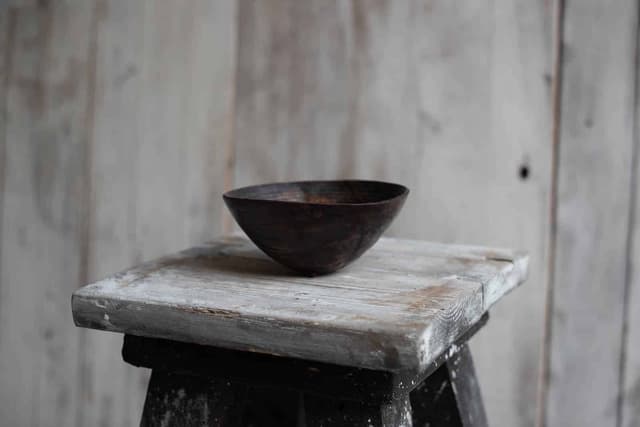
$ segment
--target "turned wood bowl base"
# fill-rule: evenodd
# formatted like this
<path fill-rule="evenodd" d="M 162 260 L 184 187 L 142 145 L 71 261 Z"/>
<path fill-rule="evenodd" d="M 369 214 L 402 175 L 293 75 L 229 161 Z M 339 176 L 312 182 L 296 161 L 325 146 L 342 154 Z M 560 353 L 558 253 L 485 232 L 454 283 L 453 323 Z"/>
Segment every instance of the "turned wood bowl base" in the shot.
<path fill-rule="evenodd" d="M 454 344 L 440 355 L 426 371 L 418 373 L 371 370 L 220 348 L 159 339 L 125 335 L 122 353 L 125 361 L 136 366 L 150 368 L 152 372 L 140 426 L 147 426 L 302 427 L 373 426 L 377 427 L 440 426 L 487 427 L 487 422 L 469 348 L 466 342 L 487 320 L 486 314 Z"/>

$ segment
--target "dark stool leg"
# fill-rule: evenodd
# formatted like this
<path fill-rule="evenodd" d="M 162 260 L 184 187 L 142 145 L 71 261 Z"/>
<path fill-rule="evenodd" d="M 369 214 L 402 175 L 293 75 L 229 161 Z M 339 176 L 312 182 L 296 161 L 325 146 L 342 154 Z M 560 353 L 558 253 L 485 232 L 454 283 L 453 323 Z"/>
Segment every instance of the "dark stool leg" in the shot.
<path fill-rule="evenodd" d="M 167 426 L 254 427 L 263 426 L 276 427 L 297 427 L 299 423 L 298 408 L 301 400 L 299 392 L 246 386 L 221 379 L 213 379 L 154 370 L 149 385 L 141 422 L 141 426 Z"/>
<path fill-rule="evenodd" d="M 413 410 L 413 421 L 415 426 L 422 426 L 427 425 L 431 427 L 449 426 L 472 427 L 487 427 L 487 421 L 479 387 L 477 381 L 469 347 L 465 344 L 460 347 L 458 352 L 449 359 L 411 393 L 411 403 Z"/>
<path fill-rule="evenodd" d="M 153 370 L 150 380 L 140 426 L 185 426 L 189 425 L 206 426 L 239 426 L 240 411 L 244 405 L 247 391 L 226 382 Z"/>
<path fill-rule="evenodd" d="M 304 411 L 305 427 L 412 427 L 411 408 L 408 396 L 406 398 L 374 405 L 361 402 L 342 400 L 337 400 L 311 395 L 304 395 Z"/>
<path fill-rule="evenodd" d="M 301 393 L 296 391 L 257 387 L 250 387 L 242 414 L 242 427 L 296 427 L 301 426 L 300 421 L 300 408 L 302 397 Z"/>
<path fill-rule="evenodd" d="M 454 345 L 461 350 L 449 357 L 449 350 L 435 361 L 436 370 L 422 373 L 429 376 L 407 397 L 408 389 L 401 387 L 419 380 L 418 374 L 384 372 L 266 355 L 127 335 L 123 347 L 123 360 L 135 365 L 153 369 L 141 425 L 181 426 L 186 425 L 248 427 L 268 426 L 289 427 L 319 427 L 361 426 L 374 427 L 441 426 L 486 427 L 487 423 L 470 354 L 466 344 Z M 468 340 L 469 334 L 459 340 Z"/>

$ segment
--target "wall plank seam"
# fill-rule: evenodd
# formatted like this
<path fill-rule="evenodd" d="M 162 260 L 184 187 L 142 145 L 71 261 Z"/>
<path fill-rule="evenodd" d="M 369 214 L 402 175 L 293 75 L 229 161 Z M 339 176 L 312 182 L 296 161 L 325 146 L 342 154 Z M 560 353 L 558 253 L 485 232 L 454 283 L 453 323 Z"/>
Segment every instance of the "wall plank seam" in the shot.
<path fill-rule="evenodd" d="M 624 313 L 628 252 L 631 176 L 630 162 L 634 151 L 634 105 L 637 38 L 637 0 L 618 2 L 612 7 L 596 0 L 587 0 L 582 2 L 565 2 L 562 15 L 561 110 L 557 163 L 557 198 L 555 203 L 553 239 L 554 248 L 552 294 L 547 310 L 549 317 L 549 351 L 544 416 L 546 425 L 597 425 L 613 427 L 619 426 L 620 360 L 623 348 Z"/>
<path fill-rule="evenodd" d="M 93 181 L 92 177 L 94 141 L 93 127 L 95 122 L 96 105 L 97 48 L 98 50 L 97 36 L 100 23 L 100 12 L 105 6 L 102 0 L 97 0 L 93 5 L 90 30 L 87 56 L 88 60 L 87 69 L 87 108 L 86 113 L 84 165 L 85 169 L 85 184 L 83 198 L 83 223 L 79 235 L 81 252 L 79 257 L 81 258 L 78 283 L 82 285 L 89 282 L 89 271 L 93 238 L 92 227 L 95 206 L 93 192 Z M 86 364 L 87 356 L 87 334 L 91 332 L 87 330 L 77 330 L 79 347 L 78 370 L 77 386 L 81 396 L 88 391 L 87 382 L 90 375 Z M 83 406 L 79 403 L 76 407 L 76 426 L 81 427 L 84 419 Z"/>
<path fill-rule="evenodd" d="M 6 126 L 8 118 L 8 106 L 7 95 L 10 73 L 12 68 L 11 53 L 14 42 L 15 28 L 15 11 L 10 6 L 5 9 L 0 11 L 0 21 L 3 25 L 4 34 L 0 35 L 0 98 L 2 101 L 0 108 L 0 218 L 3 212 L 6 176 L 6 141 L 7 135 Z M 2 245 L 0 244 L 0 271 L 2 268 Z M 2 237 L 2 221 L 0 220 L 0 242 Z M 0 295 L 2 284 L 0 283 Z"/>
<path fill-rule="evenodd" d="M 632 150 L 630 163 L 631 173 L 629 191 L 629 209 L 627 229 L 626 252 L 623 298 L 623 322 L 621 332 L 621 346 L 619 370 L 619 384 L 616 409 L 617 427 L 622 427 L 624 416 L 623 412 L 626 386 L 626 378 L 630 316 L 631 296 L 631 288 L 634 273 L 633 269 L 635 228 L 637 225 L 635 220 L 636 214 L 637 174 L 640 167 L 638 160 L 638 141 L 640 126 L 638 121 L 640 90 L 639 72 L 640 64 L 640 1 L 636 4 L 635 53 L 633 72 L 634 80 L 634 86 L 632 120 Z"/>
<path fill-rule="evenodd" d="M 562 66 L 564 54 L 563 47 L 563 36 L 565 0 L 554 0 L 552 37 L 553 49 L 552 67 L 553 71 L 551 93 L 552 128 L 551 139 L 552 148 L 551 155 L 551 184 L 549 206 L 549 229 L 548 244 L 547 277 L 545 294 L 544 333 L 542 351 L 539 387 L 537 425 L 539 427 L 545 427 L 548 390 L 550 378 L 550 365 L 552 332 L 553 294 L 554 289 L 557 233 L 558 172 L 559 165 L 562 99 Z"/>
<path fill-rule="evenodd" d="M 230 190 L 234 187 L 236 168 L 236 112 L 237 98 L 239 91 L 238 85 L 239 83 L 238 75 L 240 70 L 239 61 L 239 32 L 241 31 L 240 24 L 240 9 L 238 1 L 234 0 L 234 17 L 235 27 L 233 34 L 232 46 L 234 51 L 233 55 L 232 90 L 230 96 L 229 106 L 230 126 L 228 133 L 226 144 L 226 152 L 224 180 L 225 178 L 223 189 L 225 192 Z M 233 221 L 228 211 L 224 208 L 221 219 L 222 234 L 230 234 L 233 230 Z"/>

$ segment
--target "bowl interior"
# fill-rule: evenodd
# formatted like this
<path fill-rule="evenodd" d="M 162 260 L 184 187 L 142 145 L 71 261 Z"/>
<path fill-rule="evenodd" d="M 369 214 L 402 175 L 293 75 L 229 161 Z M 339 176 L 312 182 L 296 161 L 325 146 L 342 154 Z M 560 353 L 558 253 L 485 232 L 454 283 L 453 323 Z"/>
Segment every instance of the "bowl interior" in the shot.
<path fill-rule="evenodd" d="M 334 205 L 355 204 L 370 204 L 383 202 L 403 195 L 408 191 L 406 187 L 397 184 L 374 181 L 347 180 L 339 181 L 306 181 L 268 184 L 245 187 L 230 191 L 224 196 L 231 198 L 314 204 Z"/>

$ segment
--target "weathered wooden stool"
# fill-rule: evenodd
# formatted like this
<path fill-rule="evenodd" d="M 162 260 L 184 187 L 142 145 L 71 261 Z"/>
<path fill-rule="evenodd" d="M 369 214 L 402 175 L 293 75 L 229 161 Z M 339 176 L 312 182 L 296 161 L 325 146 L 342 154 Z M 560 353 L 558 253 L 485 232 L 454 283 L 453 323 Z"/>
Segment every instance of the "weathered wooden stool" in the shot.
<path fill-rule="evenodd" d="M 486 320 L 488 307 L 526 278 L 527 256 L 507 251 L 384 238 L 356 263 L 332 275 L 310 278 L 298 277 L 271 261 L 244 238 L 231 237 L 150 262 L 78 290 L 73 296 L 73 316 L 78 326 L 125 333 L 123 357 L 128 363 L 153 369 L 140 425 L 277 426 L 486 426 L 486 420 L 473 365 L 466 341 Z"/>

